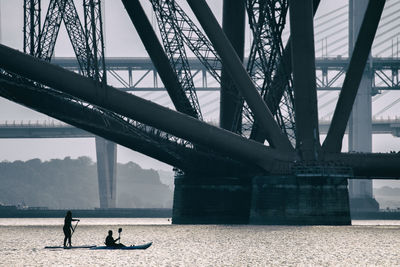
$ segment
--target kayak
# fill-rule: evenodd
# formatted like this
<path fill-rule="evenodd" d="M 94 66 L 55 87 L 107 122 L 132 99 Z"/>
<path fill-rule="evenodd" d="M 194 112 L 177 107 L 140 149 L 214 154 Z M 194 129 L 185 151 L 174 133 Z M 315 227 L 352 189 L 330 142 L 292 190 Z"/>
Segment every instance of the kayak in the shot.
<path fill-rule="evenodd" d="M 83 245 L 81 246 L 74 246 L 70 247 L 58 246 L 45 246 L 45 249 L 83 249 L 87 248 L 88 249 L 96 247 L 96 245 Z"/>
<path fill-rule="evenodd" d="M 152 242 L 141 245 L 137 245 L 122 247 L 114 247 L 100 246 L 92 247 L 89 249 L 96 250 L 130 250 L 145 249 L 149 248 L 152 244 Z"/>

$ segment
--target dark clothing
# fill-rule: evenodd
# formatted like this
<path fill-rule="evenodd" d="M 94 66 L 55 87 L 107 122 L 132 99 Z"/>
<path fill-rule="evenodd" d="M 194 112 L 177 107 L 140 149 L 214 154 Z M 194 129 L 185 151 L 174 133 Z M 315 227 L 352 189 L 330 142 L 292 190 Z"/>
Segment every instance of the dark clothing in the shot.
<path fill-rule="evenodd" d="M 113 237 L 110 235 L 109 234 L 106 238 L 105 243 L 107 247 L 117 247 L 115 248 L 125 247 L 125 245 L 121 244 L 117 244 Z"/>
<path fill-rule="evenodd" d="M 116 243 L 112 236 L 108 235 L 110 236 L 107 236 L 105 242 L 106 246 L 112 246 L 116 245 Z"/>
<path fill-rule="evenodd" d="M 70 238 L 71 236 L 71 228 L 69 227 L 64 226 L 63 229 L 63 230 L 65 237 Z"/>
<path fill-rule="evenodd" d="M 72 216 L 68 216 L 68 214 L 65 218 L 64 223 L 64 228 L 69 228 L 69 230 L 72 226 L 71 227 L 72 223 Z"/>
<path fill-rule="evenodd" d="M 68 240 L 69 246 L 71 246 L 71 237 L 72 235 L 71 230 L 73 230 L 72 225 L 72 221 L 80 221 L 76 219 L 72 219 L 72 215 L 71 212 L 67 212 L 67 215 L 65 216 L 63 229 L 64 235 L 64 247 L 65 247 Z"/>

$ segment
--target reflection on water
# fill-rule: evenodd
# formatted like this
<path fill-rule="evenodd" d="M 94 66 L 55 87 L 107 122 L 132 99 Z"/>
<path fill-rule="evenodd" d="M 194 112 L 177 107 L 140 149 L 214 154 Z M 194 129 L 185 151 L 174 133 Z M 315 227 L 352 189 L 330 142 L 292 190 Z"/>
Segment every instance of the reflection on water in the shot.
<path fill-rule="evenodd" d="M 242 225 L 238 226 L 228 225 L 171 225 L 167 219 L 133 219 L 127 218 L 109 219 L 82 218 L 72 238 L 73 245 L 102 245 L 109 229 L 117 233 L 117 228 L 122 227 L 121 242 L 130 245 L 153 241 L 153 246 L 143 251 L 95 251 L 83 249 L 69 250 L 44 250 L 44 246 L 54 246 L 61 245 L 63 240 L 62 226 L 63 218 L 58 219 L 0 219 L 0 264 L 5 266 L 38 265 L 124 266 L 234 266 L 297 265 L 400 265 L 400 221 L 353 221 L 353 226 L 252 226 Z"/>

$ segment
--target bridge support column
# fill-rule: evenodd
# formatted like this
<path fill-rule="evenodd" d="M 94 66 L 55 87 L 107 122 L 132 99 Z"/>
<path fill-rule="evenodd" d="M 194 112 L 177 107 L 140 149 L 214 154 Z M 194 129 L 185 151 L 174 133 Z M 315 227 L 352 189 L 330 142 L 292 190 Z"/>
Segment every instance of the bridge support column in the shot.
<path fill-rule="evenodd" d="M 253 178 L 252 199 L 250 215 L 250 224 L 283 225 L 351 225 L 347 184 L 347 178 L 307 177 L 285 176 L 258 176 Z"/>
<path fill-rule="evenodd" d="M 367 66 L 361 81 L 356 98 L 353 106 L 352 113 L 349 120 L 349 151 L 364 152 L 372 152 L 372 105 L 371 101 L 372 95 L 372 74 Z M 373 197 L 372 180 L 349 180 L 349 188 L 351 211 L 379 211 L 379 205 Z M 349 55 L 353 49 L 355 41 L 357 37 L 360 26 L 362 22 L 368 1 L 356 0 L 349 0 Z"/>
<path fill-rule="evenodd" d="M 251 194 L 251 179 L 242 179 L 235 177 L 212 177 L 204 175 L 177 175 L 175 178 L 175 185 L 172 222 L 175 224 L 248 224 Z"/>
<path fill-rule="evenodd" d="M 96 137 L 95 139 L 96 143 L 97 166 L 98 176 L 99 193 L 100 203 L 100 208 L 116 208 L 116 168 L 117 148 L 115 143 L 111 142 L 100 137 Z"/>

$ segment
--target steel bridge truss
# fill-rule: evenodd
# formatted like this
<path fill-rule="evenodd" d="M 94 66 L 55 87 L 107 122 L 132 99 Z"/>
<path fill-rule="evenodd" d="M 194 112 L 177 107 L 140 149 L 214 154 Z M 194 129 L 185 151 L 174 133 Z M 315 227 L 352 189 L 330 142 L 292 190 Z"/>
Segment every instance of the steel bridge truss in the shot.
<path fill-rule="evenodd" d="M 392 58 L 371 58 L 367 64 L 365 70 L 372 78 L 372 87 L 374 95 L 383 90 L 399 90 L 400 88 L 399 74 L 400 70 L 400 65 L 399 60 Z M 349 63 L 349 58 L 322 58 L 316 60 L 317 72 L 317 87 L 321 90 L 336 90 L 340 89 Z"/>
<path fill-rule="evenodd" d="M 75 126 L 105 137 L 120 144 L 177 167 L 183 170 L 195 170 L 199 171 L 207 165 L 214 164 L 216 168 L 226 168 L 227 165 L 232 168 L 239 163 L 225 158 L 209 151 L 205 152 L 199 152 L 192 147 L 191 143 L 177 137 L 118 114 L 91 104 L 69 95 L 22 78 L 15 75 L 10 75 L 3 71 L 0 75 L 0 92 L 1 96 L 13 101 L 29 107 Z M 66 109 L 69 113 L 64 113 Z"/>
<path fill-rule="evenodd" d="M 277 75 L 279 64 L 282 64 L 283 43 L 281 38 L 283 30 L 285 26 L 288 7 L 288 1 L 284 0 L 278 0 L 272 1 L 268 0 L 248 0 L 246 4 L 246 8 L 249 19 L 250 28 L 253 35 L 253 40 L 247 65 L 247 70 L 257 87 L 261 95 L 264 99 L 269 90 L 275 90 L 272 87 L 273 78 Z M 288 136 L 293 145 L 295 142 L 295 129 L 293 103 L 293 97 L 292 82 L 289 74 L 285 74 L 284 77 L 289 77 L 289 79 L 284 79 L 280 85 L 286 88 L 282 98 L 277 100 L 280 104 L 274 115 L 283 132 Z M 243 132 L 253 132 L 249 138 L 254 138 L 255 134 L 253 128 L 257 128 L 257 123 L 254 119 L 254 116 L 245 102 L 244 104 L 243 119 L 247 121 L 242 123 L 244 128 Z"/>
<path fill-rule="evenodd" d="M 142 105 L 144 109 L 175 118 L 188 125 L 198 126 L 199 133 L 188 133 L 186 128 L 175 124 L 169 125 L 159 118 L 154 119 L 150 116 L 135 109 L 131 111 L 119 106 L 116 99 L 122 100 L 125 96 L 121 95 L 119 91 L 108 88 L 110 92 L 119 97 L 103 105 L 111 109 L 103 108 L 102 101 L 92 95 L 103 87 L 90 84 L 89 79 L 85 79 L 78 75 L 69 73 L 45 63 L 38 62 L 11 49 L 1 46 L 0 52 L 3 56 L 0 61 L 5 70 L 29 77 L 39 83 L 23 82 L 16 76 L 9 76 L 4 72 L 1 78 L 1 91 L 4 96 L 47 113 L 55 113 L 54 116 L 75 125 L 107 136 L 105 128 L 118 123 L 115 121 L 121 122 L 119 130 L 127 124 L 133 125 L 133 130 L 144 129 L 130 122 L 127 115 L 119 115 L 125 113 L 130 113 L 134 119 L 137 115 L 138 120 L 147 123 L 164 131 L 175 133 L 175 139 L 170 145 L 186 145 L 188 149 L 193 149 L 193 145 L 178 141 L 185 139 L 205 145 L 212 142 L 217 151 L 228 151 L 235 157 L 243 159 L 255 159 L 258 166 L 269 172 L 276 172 L 285 173 L 291 171 L 293 162 L 299 161 L 297 152 L 293 150 L 285 150 L 283 139 L 277 135 L 280 129 L 273 126 L 269 127 L 267 121 L 271 119 L 271 114 L 267 114 L 260 103 L 261 98 L 253 98 L 256 88 L 244 86 L 240 88 L 243 94 L 252 106 L 253 111 L 257 113 L 258 119 L 263 114 L 270 116 L 263 121 L 263 126 L 270 134 L 274 134 L 274 140 L 278 145 L 274 148 L 267 148 L 261 144 L 249 141 L 196 120 L 157 106 L 149 102 L 145 102 L 132 96 L 126 103 L 134 103 Z M 364 21 L 370 19 L 372 23 L 363 23 L 346 75 L 342 91 L 349 95 L 348 97 L 341 94 L 337 105 L 332 123 L 322 148 L 324 155 L 320 164 L 340 162 L 352 167 L 355 175 L 365 176 L 388 175 L 398 175 L 398 156 L 377 154 L 355 155 L 348 153 L 340 153 L 342 139 L 357 89 L 357 81 L 361 76 L 376 30 L 384 3 L 371 1 L 368 6 Z M 218 40 L 218 22 L 212 18 L 212 13 L 207 10 L 205 0 L 188 0 L 190 6 L 202 25 L 209 28 L 205 30 L 218 49 L 218 53 L 224 58 L 224 63 L 229 59 L 229 55 L 233 55 L 234 51 L 227 49 L 226 51 L 222 49 L 224 41 L 227 45 L 226 39 Z M 266 37 L 267 41 L 274 40 L 274 45 L 268 48 L 275 47 L 275 50 L 260 50 L 255 49 L 257 57 L 250 58 L 254 65 L 258 64 L 269 72 L 264 79 L 261 89 L 268 93 L 269 88 L 265 86 L 274 76 L 279 75 L 277 71 L 278 67 L 270 65 L 268 54 L 273 58 L 272 62 L 279 63 L 283 50 L 281 41 L 275 39 L 279 34 L 275 35 L 270 32 L 279 33 L 280 26 L 269 32 L 271 40 Z M 66 114 L 67 106 L 73 110 L 76 104 L 83 109 L 93 110 L 86 113 L 91 114 L 96 113 L 102 122 L 96 122 L 94 127 L 90 119 L 80 121 L 76 115 L 73 120 Z M 303 117 L 310 108 L 306 104 L 306 98 L 313 100 L 311 95 L 306 95 L 300 100 L 296 98 L 296 108 L 303 108 Z M 76 82 L 64 87 L 62 82 L 57 80 L 56 75 L 48 77 L 44 76 L 39 70 L 45 70 L 52 72 L 65 81 L 72 79 Z M 312 13 L 308 10 L 302 13 L 293 8 L 291 15 L 295 14 L 300 23 L 302 16 L 312 21 Z M 332 83 L 323 72 L 319 82 L 323 85 L 332 85 L 339 81 L 340 75 L 335 75 Z M 302 125 L 303 139 L 307 141 L 312 138 L 311 124 Z M 239 77 L 234 76 L 236 84 L 247 84 L 246 77 L 242 75 L 242 69 L 236 68 Z M 316 156 L 321 149 L 308 142 L 303 152 L 313 152 Z M 282 10 L 278 12 L 271 12 L 269 25 L 275 25 L 270 21 L 280 22 L 279 16 L 283 14 Z M 84 84 L 89 86 L 85 92 L 77 92 L 73 84 Z M 148 130 L 145 125 L 146 130 L 141 132 L 143 137 L 139 133 L 135 133 L 139 140 L 146 140 L 144 136 L 154 130 Z M 239 67 L 240 63 L 235 59 L 226 64 L 231 68 L 231 73 L 235 73 L 231 67 Z M 49 101 L 42 103 L 34 98 L 45 94 L 49 95 Z M 64 106 L 60 108 L 45 106 L 52 102 L 59 103 L 64 102 Z M 388 71 L 383 71 L 378 74 L 382 81 L 389 80 L 390 75 L 382 75 Z M 392 71 L 392 83 L 398 86 L 397 75 Z M 114 140 L 123 143 L 116 132 L 110 135 Z M 292 71 L 298 74 L 303 71 L 298 68 L 299 58 L 294 58 L 298 67 Z M 299 33 L 303 29 L 294 24 L 293 31 Z M 53 89 L 42 86 L 40 82 L 49 86 L 53 84 L 57 88 Z M 307 38 L 306 45 L 312 46 L 311 38 Z M 125 6 L 132 7 L 127 0 L 122 0 Z M 13 60 L 3 57 L 7 54 L 13 55 Z M 211 158 L 214 154 L 207 151 L 206 158 Z M 312 69 L 307 69 L 305 74 L 315 73 Z M 311 77 L 301 77 L 300 81 L 303 82 Z M 307 158 L 300 158 L 304 164 L 307 164 Z M 296 47 L 297 51 L 303 51 L 304 47 Z M 225 138 L 234 141 L 234 145 L 230 142 L 226 142 Z M 10 87 L 19 88 L 14 93 Z M 307 35 L 311 32 L 307 23 Z M 260 63 L 254 61 L 262 56 Z M 185 154 L 178 152 L 176 158 Z M 30 91 L 35 91 L 29 99 Z M 206 139 L 202 134 L 209 134 Z M 260 32 L 260 28 L 254 27 L 258 32 Z M 169 152 L 172 159 L 174 154 Z M 96 16 L 92 14 L 92 21 Z M 196 154 L 188 152 L 191 156 Z M 300 42 L 293 41 L 296 45 Z M 85 29 L 89 25 L 85 23 Z M 104 54 L 100 57 L 104 60 Z M 150 139 L 155 140 L 153 135 Z M 187 137 L 182 139 L 183 135 Z"/>
<path fill-rule="evenodd" d="M 127 91 L 164 91 L 165 87 L 160 87 L 157 72 L 150 60 L 141 58 L 106 58 L 106 67 L 108 74 L 114 77 L 109 82 L 120 89 Z M 349 60 L 348 58 L 338 58 L 316 58 L 317 84 L 318 91 L 337 91 L 341 89 L 345 72 L 347 68 Z M 400 85 L 398 80 L 400 69 L 400 64 L 398 60 L 390 58 L 372 58 L 367 71 L 371 71 L 374 78 L 372 86 L 375 92 L 386 90 L 400 90 Z M 196 91 L 212 91 L 219 90 L 219 85 L 214 78 L 210 79 L 211 74 L 204 66 L 201 62 L 193 58 L 187 58 L 191 67 L 196 88 Z M 53 63 L 73 71 L 79 71 L 79 66 L 74 58 L 54 58 Z"/>
<path fill-rule="evenodd" d="M 34 55 L 37 49 L 37 43 L 35 42 L 38 38 L 40 34 L 41 20 L 41 15 L 40 17 L 41 9 L 41 0 L 24 0 L 24 38 L 23 51 L 31 55 Z"/>
<path fill-rule="evenodd" d="M 191 142 L 178 138 L 149 126 L 140 123 L 109 111 L 94 106 L 65 94 L 29 81 L 21 77 L 3 72 L 1 79 L 3 84 L 2 95 L 19 103 L 34 107 L 35 109 L 79 127 L 84 128 L 95 133 L 103 133 L 112 141 L 114 136 L 118 136 L 118 131 L 129 136 L 134 140 L 139 140 L 147 144 L 150 148 L 145 151 L 141 148 L 135 149 L 155 158 L 159 156 L 153 151 L 158 151 L 164 162 L 169 161 L 169 164 L 179 167 L 186 171 L 197 169 L 196 165 L 200 162 L 209 162 L 205 165 L 212 164 L 209 159 L 218 166 L 232 165 L 232 160 L 221 156 L 203 147 L 201 153 L 195 149 Z M 106 77 L 104 57 L 104 46 L 101 17 L 101 8 L 100 1 L 90 0 L 84 0 L 85 26 L 85 31 L 80 22 L 73 0 L 51 0 L 43 28 L 35 43 L 38 48 L 35 56 L 50 61 L 52 56 L 61 22 L 63 19 L 79 64 L 79 70 L 84 76 L 88 76 L 104 85 L 106 84 Z M 97 120 L 85 120 L 84 116 L 74 117 L 62 115 L 37 103 L 27 102 L 24 98 L 13 94 L 9 88 L 17 86 L 19 83 L 19 89 L 28 94 L 34 93 L 58 103 L 62 106 L 68 106 L 72 109 L 84 110 L 93 117 L 97 116 Z M 118 74 L 114 72 L 113 76 L 118 78 Z M 197 98 L 194 91 L 198 109 Z M 171 43 L 166 41 L 166 45 Z M 113 134 L 105 134 L 108 132 Z"/>
<path fill-rule="evenodd" d="M 87 54 L 91 55 L 87 57 L 86 66 L 87 75 L 97 81 L 106 85 L 107 81 L 105 69 L 104 52 L 104 45 L 103 26 L 101 12 L 101 4 L 100 0 L 84 0 L 83 6 L 84 8 L 84 16 L 85 34 Z"/>
<path fill-rule="evenodd" d="M 192 78 L 183 43 L 188 46 L 218 83 L 221 83 L 220 70 L 221 64 L 218 56 L 210 42 L 179 6 L 172 0 L 161 1 L 159 0 L 151 0 L 152 5 L 156 15 L 165 49 L 170 58 L 171 64 L 181 77 L 182 69 L 185 74 L 181 82 L 184 87 L 189 87 L 191 92 L 194 86 L 192 81 L 188 83 L 185 77 Z M 255 14 L 249 11 L 250 23 L 254 22 L 252 27 L 255 36 L 265 33 L 261 38 L 255 38 L 255 44 L 253 47 L 253 55 L 259 55 L 268 62 L 275 62 L 275 55 L 269 58 L 265 58 L 265 53 L 262 41 L 264 37 L 269 37 L 269 41 L 282 47 L 281 34 L 286 17 L 287 5 L 286 1 L 280 8 L 278 3 L 270 3 L 262 2 L 262 13 L 260 21 L 256 21 Z M 252 74 L 259 74 L 267 72 L 269 76 L 273 75 L 273 71 L 266 69 L 266 64 L 253 64 L 257 61 L 253 56 L 249 64 Z M 239 104 L 234 125 L 230 128 L 239 129 L 237 125 L 241 125 L 241 115 L 242 104 Z M 253 122 L 253 115 L 247 105 L 245 105 L 245 114 L 249 121 Z M 259 5 L 258 1 L 249 1 L 247 10 L 260 9 L 255 5 Z M 282 112 L 278 111 L 278 117 L 285 132 L 288 127 L 284 127 Z M 269 26 L 274 19 L 272 24 L 277 31 L 272 33 Z M 248 122 L 248 129 L 240 132 L 248 134 L 251 127 Z M 260 85 L 260 93 L 262 93 L 267 85 Z M 257 79 L 257 75 L 252 75 L 254 79 Z M 255 26 L 255 24 L 263 26 L 261 27 Z M 271 45 L 272 49 L 277 45 Z M 213 59 L 208 55 L 214 55 Z M 290 115 L 292 112 L 285 111 Z M 292 126 L 292 132 L 294 132 L 294 127 Z M 264 11 L 268 12 L 267 17 Z M 174 55 L 178 56 L 174 60 Z M 276 26 L 280 25 L 279 30 Z M 276 17 L 279 20 L 275 21 Z"/>
<path fill-rule="evenodd" d="M 202 118 L 200 107 L 196 93 L 192 75 L 185 50 L 183 38 L 178 28 L 180 24 L 178 20 L 179 18 L 177 15 L 175 2 L 171 0 L 162 1 L 158 0 L 151 0 L 151 3 L 155 12 L 163 44 L 171 66 L 175 71 L 183 90 L 185 91 L 191 105 L 196 112 L 196 116 L 200 119 Z"/>

